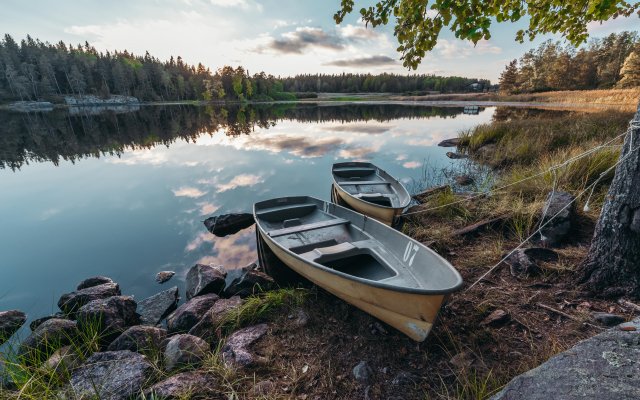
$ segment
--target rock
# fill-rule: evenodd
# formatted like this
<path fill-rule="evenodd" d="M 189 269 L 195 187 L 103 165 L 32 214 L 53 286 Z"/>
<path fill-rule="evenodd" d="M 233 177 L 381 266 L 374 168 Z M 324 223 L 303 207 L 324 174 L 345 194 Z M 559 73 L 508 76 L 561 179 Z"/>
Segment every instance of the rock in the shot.
<path fill-rule="evenodd" d="M 218 380 L 214 375 L 201 371 L 190 371 L 177 374 L 155 384 L 144 391 L 144 398 L 149 399 L 177 400 L 186 399 L 192 399 L 194 400 L 215 398 L 219 384 Z"/>
<path fill-rule="evenodd" d="M 149 381 L 154 371 L 154 367 L 145 356 L 129 351 L 109 351 L 94 354 L 72 373 L 70 384 L 76 398 L 98 398 L 102 400 L 126 400 L 140 393 L 143 385 Z"/>
<path fill-rule="evenodd" d="M 178 333 L 187 332 L 200 321 L 208 310 L 213 306 L 215 302 L 219 300 L 219 296 L 215 294 L 208 294 L 193 298 L 179 307 L 171 314 L 167 318 L 167 326 L 170 333 Z"/>
<path fill-rule="evenodd" d="M 472 184 L 475 182 L 473 178 L 467 175 L 461 175 L 455 177 L 455 181 L 458 185 L 463 186 L 467 186 Z"/>
<path fill-rule="evenodd" d="M 102 335 L 105 343 L 108 343 L 117 337 L 129 327 L 135 325 L 139 322 L 139 317 L 136 311 L 136 303 L 131 296 L 115 296 L 105 299 L 94 300 L 81 307 L 77 312 L 78 329 L 86 331 L 93 329 L 98 328 Z"/>
<path fill-rule="evenodd" d="M 213 234 L 219 237 L 223 237 L 230 234 L 234 234 L 253 225 L 255 222 L 252 214 L 248 213 L 231 213 L 207 218 L 204 222 L 205 227 Z"/>
<path fill-rule="evenodd" d="M 533 276 L 538 274 L 542 271 L 540 268 L 532 258 L 527 255 L 525 249 L 517 249 L 510 255 L 504 260 L 510 267 L 510 271 L 512 276 L 516 277 Z"/>
<path fill-rule="evenodd" d="M 593 312 L 592 317 L 597 321 L 604 325 L 609 326 L 617 325 L 623 323 L 626 319 L 622 316 L 614 314 L 607 313 L 601 312 Z"/>
<path fill-rule="evenodd" d="M 464 154 L 457 153 L 453 152 L 447 152 L 446 155 L 448 158 L 453 159 L 464 159 L 468 158 L 468 155 Z"/>
<path fill-rule="evenodd" d="M 292 314 L 288 315 L 288 319 L 292 320 L 292 325 L 295 327 L 299 328 L 303 327 L 307 325 L 309 321 L 309 316 L 303 309 L 299 308 L 292 313 Z"/>
<path fill-rule="evenodd" d="M 269 380 L 267 380 L 258 382 L 253 386 L 251 390 L 251 394 L 256 397 L 267 396 L 275 391 L 276 387 L 275 383 Z"/>
<path fill-rule="evenodd" d="M 492 143 L 482 146 L 475 150 L 474 155 L 478 158 L 482 160 L 486 160 L 491 158 L 493 156 L 497 149 L 497 145 Z"/>
<path fill-rule="evenodd" d="M 0 311 L 0 345 L 7 341 L 26 321 L 26 314 L 18 310 L 11 310 L 7 311 Z"/>
<path fill-rule="evenodd" d="M 222 267 L 214 267 L 209 265 L 197 264 L 188 271 L 186 278 L 186 298 L 188 299 L 210 293 L 220 294 L 223 290 L 225 286 L 225 281 L 226 273 Z"/>
<path fill-rule="evenodd" d="M 266 274 L 254 269 L 258 265 L 254 263 L 241 270 L 240 276 L 230 282 L 225 288 L 223 294 L 224 297 L 239 296 L 243 298 L 256 293 L 271 290 L 275 285 L 273 278 Z"/>
<path fill-rule="evenodd" d="M 354 367 L 352 372 L 356 381 L 363 384 L 367 383 L 371 380 L 373 372 L 372 370 L 366 361 L 361 361 Z"/>
<path fill-rule="evenodd" d="M 459 145 L 461 141 L 461 138 L 457 137 L 458 138 L 454 138 L 446 139 L 442 141 L 438 144 L 438 146 L 443 147 L 455 147 Z"/>
<path fill-rule="evenodd" d="M 119 286 L 117 283 L 105 283 L 62 295 L 58 302 L 59 307 L 64 313 L 72 314 L 80 308 L 91 301 L 120 295 L 121 294 Z"/>
<path fill-rule="evenodd" d="M 222 349 L 222 353 L 224 364 L 228 367 L 249 367 L 261 361 L 259 357 L 251 353 L 249 347 L 267 333 L 268 328 L 267 324 L 260 324 L 239 330 L 230 335 Z"/>
<path fill-rule="evenodd" d="M 172 371 L 179 367 L 192 366 L 198 366 L 206 356 L 210 349 L 210 345 L 201 338 L 187 334 L 179 334 L 170 338 L 167 344 L 164 352 L 165 370 Z"/>
<path fill-rule="evenodd" d="M 56 318 L 63 319 L 67 319 L 64 313 L 60 312 L 57 312 L 56 314 L 39 318 L 38 319 L 34 319 L 29 325 L 31 331 L 35 331 L 37 328 L 39 326 L 44 322 L 51 319 Z"/>
<path fill-rule="evenodd" d="M 84 280 L 77 286 L 76 290 L 80 290 L 104 284 L 111 283 L 115 283 L 112 279 L 107 277 L 101 276 L 98 276 L 94 277 L 88 278 Z"/>
<path fill-rule="evenodd" d="M 53 318 L 44 322 L 39 326 L 21 343 L 18 354 L 30 358 L 29 356 L 43 352 L 48 353 L 52 352 L 73 342 L 78 336 L 79 332 L 75 321 L 64 319 Z M 27 360 L 30 362 L 38 360 Z"/>
<path fill-rule="evenodd" d="M 112 342 L 108 347 L 107 351 L 115 351 L 128 350 L 141 353 L 153 353 L 154 351 L 161 350 L 163 342 L 167 336 L 167 331 L 164 329 L 150 326 L 139 325 L 131 327 L 125 331 Z"/>
<path fill-rule="evenodd" d="M 480 324 L 484 326 L 488 326 L 489 325 L 493 326 L 497 326 L 507 322 L 510 320 L 510 315 L 505 311 L 501 309 L 496 309 L 485 318 Z"/>
<path fill-rule="evenodd" d="M 416 376 L 408 372 L 401 371 L 394 377 L 391 383 L 396 386 L 402 386 L 410 384 L 414 384 L 419 381 L 419 377 Z"/>
<path fill-rule="evenodd" d="M 62 377 L 68 376 L 71 372 L 73 370 L 81 364 L 81 358 L 75 352 L 72 346 L 65 346 L 55 351 L 47 360 L 42 367 L 51 371 L 54 371 Z"/>
<path fill-rule="evenodd" d="M 161 271 L 156 274 L 156 281 L 161 284 L 166 282 L 172 278 L 175 274 L 175 272 L 173 271 Z"/>
<path fill-rule="evenodd" d="M 211 344 L 217 343 L 217 330 L 224 318 L 243 304 L 243 300 L 238 296 L 234 296 L 229 299 L 221 299 L 215 302 L 212 307 L 208 310 L 199 322 L 190 329 L 188 333 L 201 338 Z"/>
<path fill-rule="evenodd" d="M 594 399 L 640 399 L 640 364 L 637 359 L 640 352 L 640 331 L 626 332 L 613 328 L 591 338 L 580 342 L 570 349 L 551 358 L 540 366 L 514 378 L 505 386 L 503 390 L 490 399 L 495 400 L 509 400 L 513 399 L 540 400 L 558 399 L 563 400 Z M 640 317 L 628 324 L 640 329 Z"/>
<path fill-rule="evenodd" d="M 552 192 L 548 194 L 542 213 L 541 225 L 546 223 L 551 220 L 541 231 L 541 241 L 547 245 L 553 246 L 558 244 L 565 240 L 570 232 L 575 218 L 575 203 L 570 203 L 575 200 L 575 196 L 565 192 Z"/>
<path fill-rule="evenodd" d="M 146 325 L 150 325 L 154 326 L 158 324 L 172 312 L 176 310 L 179 299 L 179 294 L 178 287 L 176 286 L 149 297 L 139 302 L 138 305 L 137 311 L 140 316 L 140 323 Z"/>

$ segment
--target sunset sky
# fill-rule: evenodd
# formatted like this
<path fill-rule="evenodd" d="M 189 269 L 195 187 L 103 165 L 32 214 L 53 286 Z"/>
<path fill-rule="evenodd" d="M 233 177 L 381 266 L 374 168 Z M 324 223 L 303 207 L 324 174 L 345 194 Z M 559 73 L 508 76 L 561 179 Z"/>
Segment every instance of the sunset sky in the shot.
<path fill-rule="evenodd" d="M 5 0 L 0 15 L 1 33 L 9 33 L 18 41 L 27 35 L 51 42 L 83 43 L 87 41 L 100 50 L 128 50 L 140 55 L 147 51 L 161 59 L 179 55 L 189 63 L 201 62 L 212 69 L 227 65 L 243 65 L 252 73 L 263 71 L 276 75 L 293 75 L 298 73 L 383 72 L 407 73 L 395 49 L 397 45 L 391 26 L 367 30 L 357 14 L 350 15 L 339 27 L 334 24 L 333 15 L 339 7 L 339 1 L 295 0 L 212 0 L 84 1 Z M 493 24 L 492 39 L 475 45 L 455 39 L 449 31 L 444 32 L 434 52 L 428 55 L 416 72 L 486 78 L 496 81 L 506 62 L 519 57 L 526 51 L 552 36 L 538 38 L 532 43 L 519 44 L 514 40 L 515 32 L 527 24 L 522 21 L 516 24 Z M 590 34 L 596 37 L 619 31 L 637 29 L 640 21 L 637 16 L 590 26 Z M 374 3 L 370 1 L 356 1 L 356 8 Z"/>

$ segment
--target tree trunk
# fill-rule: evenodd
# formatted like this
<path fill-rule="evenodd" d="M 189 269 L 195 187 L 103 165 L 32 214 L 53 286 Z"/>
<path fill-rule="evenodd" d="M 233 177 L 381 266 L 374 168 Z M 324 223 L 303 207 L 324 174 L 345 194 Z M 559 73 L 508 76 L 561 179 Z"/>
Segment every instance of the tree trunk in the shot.
<path fill-rule="evenodd" d="M 580 267 L 579 282 L 592 294 L 604 297 L 613 297 L 625 295 L 640 297 L 640 151 L 631 151 L 640 145 L 640 104 L 633 122 L 632 133 L 626 136 L 620 157 L 627 157 L 616 167 L 615 176 L 610 187 L 598 222 L 587 258 Z"/>

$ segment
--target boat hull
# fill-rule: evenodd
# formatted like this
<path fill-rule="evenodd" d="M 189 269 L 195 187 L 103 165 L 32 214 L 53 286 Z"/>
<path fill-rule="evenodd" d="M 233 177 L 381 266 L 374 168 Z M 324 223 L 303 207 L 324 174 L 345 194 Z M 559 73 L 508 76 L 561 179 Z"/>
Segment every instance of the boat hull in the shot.
<path fill-rule="evenodd" d="M 402 212 L 403 208 L 382 207 L 372 203 L 358 199 L 347 192 L 337 184 L 334 184 L 334 188 L 336 195 L 350 207 L 362 214 L 375 219 L 389 226 L 393 224 L 395 217 L 399 216 Z"/>
<path fill-rule="evenodd" d="M 344 278 L 315 267 L 301 259 L 294 257 L 279 246 L 267 235 L 260 229 L 260 235 L 263 241 L 275 255 L 279 259 L 288 267 L 310 281 L 338 297 L 386 323 L 417 341 L 424 341 L 428 335 L 447 296 L 443 294 L 426 294 L 402 292 L 369 285 L 365 283 Z"/>

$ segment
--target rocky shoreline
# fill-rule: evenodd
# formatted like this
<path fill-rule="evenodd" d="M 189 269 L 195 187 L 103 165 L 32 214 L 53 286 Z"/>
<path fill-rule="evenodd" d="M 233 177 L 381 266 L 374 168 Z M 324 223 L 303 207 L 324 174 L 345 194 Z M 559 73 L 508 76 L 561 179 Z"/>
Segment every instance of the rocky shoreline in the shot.
<path fill-rule="evenodd" d="M 269 331 L 270 327 L 264 323 L 244 327 L 231 332 L 223 339 L 221 327 L 226 318 L 241 309 L 247 297 L 275 288 L 272 279 L 252 264 L 242 269 L 242 273 L 229 274 L 221 267 L 199 264 L 190 269 L 187 275 L 184 290 L 187 301 L 178 307 L 180 289 L 176 286 L 137 302 L 130 296 L 122 295 L 118 283 L 107 277 L 99 276 L 86 279 L 78 284 L 75 290 L 61 296 L 58 302 L 60 312 L 33 321 L 30 325 L 31 333 L 18 345 L 14 355 L 6 359 L 4 379 L 0 385 L 0 392 L 18 389 L 14 379 L 22 379 L 17 374 L 13 376 L 11 362 L 30 368 L 43 368 L 69 378 L 57 391 L 64 398 L 94 398 L 117 400 L 135 397 L 146 398 L 153 395 L 162 398 L 208 398 L 219 390 L 220 381 L 207 370 L 198 369 L 220 346 L 220 362 L 223 367 L 239 370 L 258 364 L 264 360 L 252 352 L 251 346 Z M 15 310 L 0 313 L 0 344 L 9 339 L 27 320 L 25 313 Z M 95 347 L 89 352 L 80 345 L 89 333 L 96 335 Z"/>

